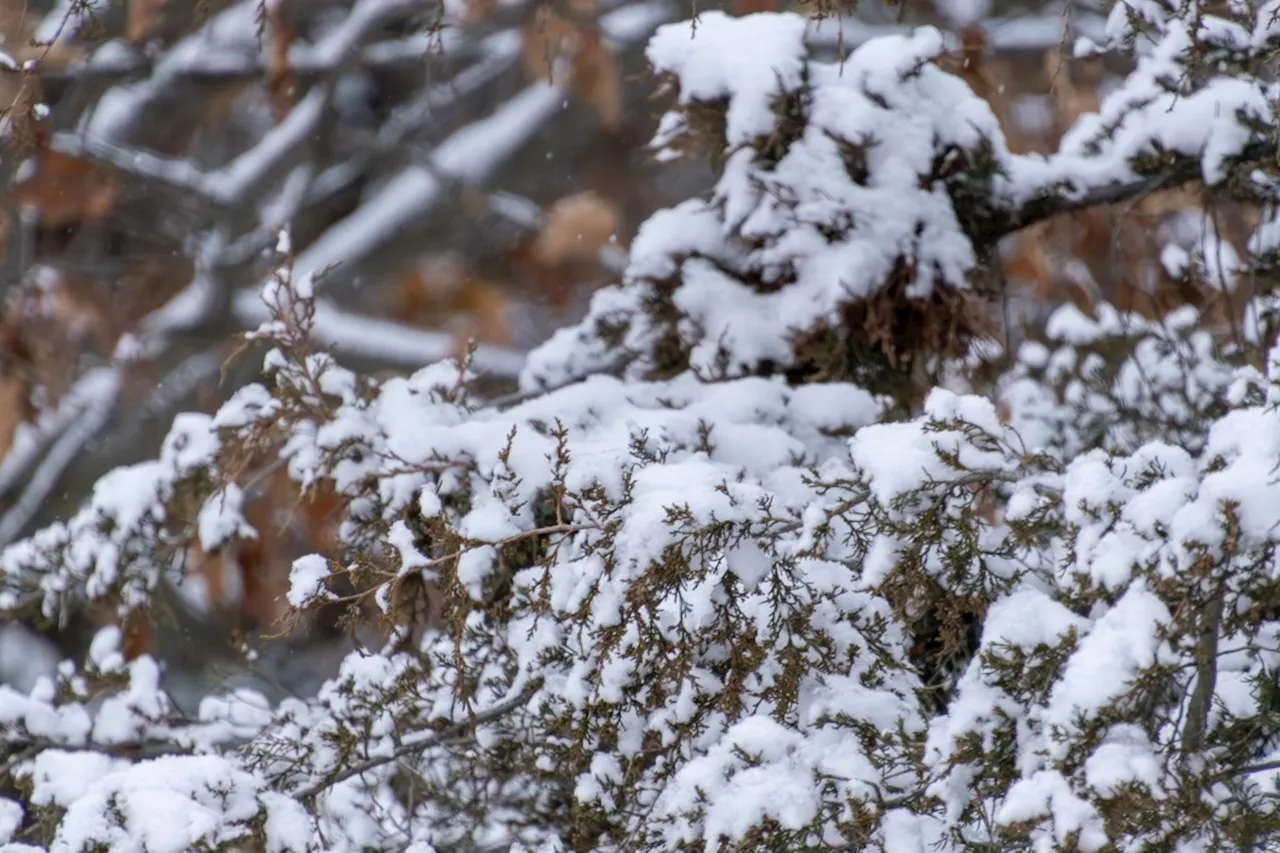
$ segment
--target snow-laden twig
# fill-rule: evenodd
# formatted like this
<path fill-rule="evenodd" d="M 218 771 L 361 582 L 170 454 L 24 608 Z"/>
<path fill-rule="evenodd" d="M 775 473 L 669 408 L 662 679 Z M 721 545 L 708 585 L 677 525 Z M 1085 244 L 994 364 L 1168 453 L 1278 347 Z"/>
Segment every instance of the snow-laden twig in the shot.
<path fill-rule="evenodd" d="M 300 789 L 293 794 L 299 800 L 308 800 L 323 791 L 350 779 L 430 748 L 468 735 L 476 726 L 495 721 L 526 705 L 538 689 L 538 685 L 531 685 L 515 695 L 471 716 L 469 720 L 453 724 L 440 730 L 410 735 L 388 755 L 375 757 L 345 768 L 330 777 L 313 783 Z"/>
<path fill-rule="evenodd" d="M 424 366 L 455 355 L 458 340 L 451 334 L 414 328 L 390 320 L 358 315 L 344 311 L 329 302 L 318 300 L 315 304 L 315 322 L 313 334 L 317 342 L 335 348 L 337 352 L 404 366 Z M 515 377 L 524 366 L 524 354 L 513 349 L 481 343 L 477 348 L 471 364 L 478 370 L 499 377 Z M 235 303 L 236 316 L 244 326 L 251 328 L 268 321 L 272 315 L 258 293 L 245 291 L 237 295 Z"/>

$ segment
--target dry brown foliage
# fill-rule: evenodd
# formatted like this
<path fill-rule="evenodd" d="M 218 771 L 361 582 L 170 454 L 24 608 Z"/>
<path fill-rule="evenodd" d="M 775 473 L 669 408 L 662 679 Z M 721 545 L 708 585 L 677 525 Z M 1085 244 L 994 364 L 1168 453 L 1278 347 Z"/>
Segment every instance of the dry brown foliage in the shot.
<path fill-rule="evenodd" d="M 18 427 L 32 419 L 36 412 L 34 394 L 39 388 L 48 404 L 60 399 L 75 378 L 80 356 L 88 351 L 106 356 L 115 344 L 109 321 L 109 300 L 84 277 L 68 275 L 51 268 L 45 268 L 37 272 L 32 282 L 13 293 L 0 319 L 0 433 L 0 457 L 11 447 Z"/>
<path fill-rule="evenodd" d="M 16 325 L 7 320 L 0 324 L 0 453 L 6 453 L 12 445 L 15 434 L 20 425 L 30 420 L 34 412 L 31 396 L 34 380 L 32 373 L 30 355 Z"/>
<path fill-rule="evenodd" d="M 152 648 L 155 641 L 154 636 L 154 627 L 146 616 L 141 611 L 134 611 L 125 618 L 120 626 L 122 636 L 121 651 L 126 661 L 132 661 L 146 653 Z"/>
<path fill-rule="evenodd" d="M 491 17 L 497 11 L 497 0 L 467 0 L 459 21 L 465 25 L 478 23 Z"/>
<path fill-rule="evenodd" d="M 190 281 L 190 263 L 178 258 L 150 258 L 134 262 L 128 271 L 108 284 L 75 271 L 48 266 L 34 270 L 30 281 L 12 292 L 0 320 L 0 402 L 5 408 L 0 420 L 0 457 L 11 445 L 17 426 L 35 416 L 33 394 L 39 389 L 42 405 L 56 405 L 79 375 L 81 358 L 90 354 L 100 361 L 109 361 L 120 339 L 145 316 L 163 305 Z"/>
<path fill-rule="evenodd" d="M 617 59 L 607 48 L 599 30 L 595 28 L 579 28 L 579 44 L 573 60 L 572 82 L 574 91 L 585 104 L 594 110 L 608 129 L 615 132 L 621 128 L 623 116 L 623 91 Z"/>
<path fill-rule="evenodd" d="M 1242 294 L 1215 294 L 1192 282 L 1171 277 L 1160 262 L 1161 253 L 1173 237 L 1170 231 L 1175 220 L 1190 213 L 1203 216 L 1199 195 L 1182 189 L 1152 194 L 1133 204 L 1096 207 L 1036 224 L 1013 237 L 1005 257 L 1005 277 L 1014 290 L 1048 307 L 1069 301 L 1087 313 L 1101 300 L 1152 319 L 1189 304 L 1205 311 L 1208 323 L 1229 326 L 1245 301 Z M 942 64 L 966 80 L 976 93 L 987 100 L 1005 132 L 1010 149 L 1019 153 L 1055 145 L 1083 114 L 1098 110 L 1103 69 L 1098 61 L 1067 62 L 1058 48 L 1045 51 L 1041 69 L 1050 122 L 1043 135 L 1018 126 L 1013 118 L 1013 100 L 1020 96 L 1042 94 L 1028 88 L 1026 78 L 1009 64 L 992 63 L 983 29 L 975 25 L 961 32 L 961 53 Z M 1241 251 L 1248 234 L 1249 212 L 1235 211 L 1220 228 L 1221 238 Z"/>
<path fill-rule="evenodd" d="M 1053 118 L 1052 132 L 1056 140 L 1065 134 L 1081 115 L 1098 111 L 1101 103 L 1098 87 L 1101 82 L 1101 65 L 1095 62 L 1077 63 L 1088 84 L 1083 88 L 1077 86 L 1072 77 L 1072 69 L 1065 61 L 1060 50 L 1049 50 L 1044 55 L 1044 73 L 1050 87 L 1050 101 Z"/>
<path fill-rule="evenodd" d="M 957 55 L 945 57 L 939 64 L 943 69 L 955 74 L 968 83 L 975 93 L 987 101 L 1007 134 L 1011 127 L 1010 99 L 1005 80 L 1007 69 L 991 61 L 989 43 L 984 29 L 979 25 L 970 25 L 959 32 L 961 49 Z M 1008 140 L 1011 150 L 1018 151 L 1025 145 L 1017 133 L 1009 136 Z"/>
<path fill-rule="evenodd" d="M 782 4 L 777 0 L 731 0 L 729 11 L 734 17 L 741 17 L 751 14 L 766 12 L 776 12 L 781 10 Z"/>
<path fill-rule="evenodd" d="M 6 362 L 2 396 L 15 404 L 12 410 L 26 420 L 32 415 L 31 394 L 37 388 L 42 389 L 50 400 L 57 400 L 68 389 L 76 374 L 79 356 L 89 351 L 104 357 L 115 343 L 109 325 L 109 303 L 105 295 L 83 277 L 66 275 L 47 267 L 38 273 L 33 284 L 18 291 L 0 322 L 0 349 Z M 14 430 L 6 424 L 2 447 L 7 450 Z"/>
<path fill-rule="evenodd" d="M 450 330 L 454 336 L 454 357 L 465 354 L 469 341 L 506 346 L 513 340 L 510 313 L 512 309 L 511 298 L 500 286 L 477 275 L 456 257 L 444 256 L 430 259 L 425 263 L 404 272 L 399 278 L 392 294 L 394 316 L 403 321 L 426 328 Z"/>
<path fill-rule="evenodd" d="M 67 389 L 77 373 L 77 362 L 83 353 L 108 356 L 115 342 L 110 325 L 110 301 L 108 293 L 86 277 L 47 267 L 36 272 L 33 282 L 18 291 L 10 303 L 2 323 L 10 332 L 18 356 L 26 359 L 26 379 L 31 388 L 40 387 L 53 399 L 59 398 Z"/>
<path fill-rule="evenodd" d="M 542 230 L 532 244 L 530 252 L 533 259 L 544 266 L 551 267 L 568 263 L 575 260 L 594 260 L 599 250 L 615 239 L 621 226 L 621 213 L 613 202 L 594 192 L 588 191 L 564 197 L 551 204 L 546 211 Z"/>
<path fill-rule="evenodd" d="M 125 28 L 125 37 L 129 42 L 138 43 L 144 41 L 153 32 L 169 0 L 128 0 Z"/>
<path fill-rule="evenodd" d="M 570 88 L 579 99 L 597 113 L 606 127 L 615 132 L 621 128 L 623 103 L 622 83 L 617 60 L 605 43 L 598 28 L 590 19 L 595 12 L 595 0 L 566 0 L 564 15 L 548 5 L 540 6 L 524 30 L 522 52 L 525 71 L 530 79 L 543 80 Z"/>
<path fill-rule="evenodd" d="M 595 192 L 586 191 L 561 198 L 548 206 L 544 213 L 543 227 L 537 235 L 515 247 L 510 256 L 513 266 L 552 307 L 562 311 L 567 306 L 578 284 L 601 276 L 598 255 L 601 248 L 617 239 L 622 227 L 622 214 L 615 202 Z"/>
<path fill-rule="evenodd" d="M 268 100 L 272 107 L 275 123 L 279 124 L 288 114 L 292 100 L 293 79 L 289 61 L 289 52 L 295 38 L 284 13 L 285 0 L 278 0 L 265 6 L 266 21 L 270 34 L 270 45 L 267 53 L 266 70 L 266 84 Z"/>
<path fill-rule="evenodd" d="M 36 153 L 29 162 L 27 174 L 15 186 L 16 199 L 23 206 L 36 211 L 41 227 L 53 229 L 81 223 L 99 224 L 111 210 L 116 198 L 115 176 L 110 170 L 85 159 L 70 156 L 38 145 Z"/>
<path fill-rule="evenodd" d="M 573 42 L 580 25 L 559 14 L 550 5 L 540 5 L 525 28 L 522 43 L 522 55 L 526 75 L 533 80 L 546 80 L 555 84 L 567 84 L 567 69 L 563 69 L 565 61 L 573 57 Z M 567 6 L 571 12 L 579 14 L 591 14 L 595 7 L 593 0 L 575 0 Z"/>
<path fill-rule="evenodd" d="M 215 617 L 239 632 L 278 629 L 288 609 L 287 594 L 292 563 L 297 558 L 310 553 L 333 554 L 339 549 L 336 526 L 343 500 L 326 484 L 304 494 L 281 467 L 265 477 L 257 494 L 249 498 L 244 509 L 245 518 L 257 532 L 257 537 L 236 539 L 208 552 L 195 542 L 188 551 L 188 577 L 198 579 Z"/>
<path fill-rule="evenodd" d="M 83 57 L 84 51 L 78 46 L 62 42 L 54 44 L 40 44 L 33 41 L 35 22 L 39 15 L 33 13 L 28 0 L 0 0 L 0 36 L 5 52 L 21 66 L 31 62 L 38 62 L 42 68 L 61 68 Z M 35 144 L 38 121 L 34 110 L 41 97 L 41 87 L 38 74 L 27 69 L 21 73 L 6 73 L 0 76 L 0 114 L 7 118 L 11 126 L 10 140 L 19 150 Z"/>

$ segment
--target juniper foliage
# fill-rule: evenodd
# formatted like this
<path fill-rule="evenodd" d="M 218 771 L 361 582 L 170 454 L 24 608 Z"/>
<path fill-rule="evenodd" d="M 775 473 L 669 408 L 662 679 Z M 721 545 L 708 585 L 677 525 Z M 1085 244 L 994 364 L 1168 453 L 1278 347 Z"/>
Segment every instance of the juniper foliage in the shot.
<path fill-rule="evenodd" d="M 263 467 L 281 463 L 304 488 L 328 484 L 344 497 L 341 552 L 298 559 L 288 597 L 296 619 L 335 605 L 390 626 L 386 646 L 353 653 L 317 695 L 272 705 L 246 691 L 208 697 L 193 717 L 176 712 L 153 658 L 125 659 L 119 628 L 103 628 L 87 657 L 25 695 L 0 687 L 0 833 L 19 851 L 553 850 L 1262 851 L 1280 843 L 1280 584 L 1277 573 L 1280 356 L 1272 348 L 1275 262 L 1275 3 L 1126 0 L 1113 8 L 1104 49 L 1126 53 L 1134 71 L 1049 157 L 1011 155 L 988 105 L 937 65 L 945 40 L 931 29 L 870 41 L 838 65 L 811 59 L 797 15 L 704 16 L 657 32 L 648 59 L 677 97 L 655 144 L 670 156 L 711 154 L 723 169 L 713 194 L 656 214 L 640 231 L 623 281 L 597 294 L 587 317 L 531 354 L 518 396 L 483 400 L 469 363 L 444 362 L 378 382 L 344 368 L 312 342 L 316 282 L 292 275 L 287 244 L 265 298 L 274 318 L 250 337 L 265 348 L 266 382 L 246 387 L 215 415 L 177 418 L 159 460 L 110 473 L 78 514 L 5 551 L 0 606 L 53 618 L 91 601 L 125 618 L 153 608 L 158 587 L 177 582 L 184 548 L 258 536 L 239 512 Z M 1237 335 L 1207 328 L 1190 308 L 1151 323 L 1107 307 L 1059 309 L 1040 336 L 994 358 L 1001 238 L 1047 217 L 1196 181 L 1210 198 L 1261 205 L 1264 216 L 1235 277 L 1252 279 L 1256 296 Z"/>

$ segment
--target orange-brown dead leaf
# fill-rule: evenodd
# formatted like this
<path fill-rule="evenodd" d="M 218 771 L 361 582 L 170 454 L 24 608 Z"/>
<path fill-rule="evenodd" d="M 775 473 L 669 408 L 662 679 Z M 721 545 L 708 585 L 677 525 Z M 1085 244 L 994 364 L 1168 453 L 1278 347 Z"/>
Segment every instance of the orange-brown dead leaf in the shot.
<path fill-rule="evenodd" d="M 73 224 L 101 222 L 111 210 L 116 198 L 116 181 L 111 171 L 84 159 L 49 150 L 43 150 L 36 155 L 29 175 L 16 186 L 16 193 L 19 203 L 38 212 L 41 225 L 48 228 L 58 228 Z"/>
<path fill-rule="evenodd" d="M 566 83 L 564 74 L 557 74 L 563 61 L 572 56 L 574 48 L 573 40 L 577 32 L 577 26 L 546 6 L 540 6 L 524 29 L 522 44 L 522 57 L 526 75 L 533 80 L 543 80 L 556 84 Z"/>
<path fill-rule="evenodd" d="M 0 323 L 0 383 L 5 383 L 15 367 L 22 368 L 12 381 L 20 381 L 24 389 L 6 388 L 0 396 L 7 400 L 12 393 L 25 399 L 36 386 L 53 401 L 59 398 L 76 378 L 85 353 L 109 359 L 119 340 L 147 314 L 163 305 L 191 279 L 190 261 L 180 257 L 140 258 L 117 272 L 109 286 L 82 273 L 53 266 L 33 267 L 31 280 L 14 290 Z M 31 412 L 11 406 L 6 409 L 25 420 Z M 0 435 L 9 436 L 13 429 L 0 426 Z M 139 370 L 137 380 L 145 376 L 145 371 Z"/>
<path fill-rule="evenodd" d="M 89 352 L 103 358 L 109 356 L 119 336 L 112 328 L 110 295 L 106 288 L 86 276 L 50 267 L 39 268 L 34 282 L 23 290 L 11 309 L 31 357 L 35 379 L 56 398 L 61 395 L 73 381 L 79 358 Z"/>
<path fill-rule="evenodd" d="M 607 46 L 597 26 L 587 21 L 573 20 L 546 6 L 540 6 L 523 32 L 522 51 L 524 67 L 528 78 L 570 87 L 576 96 L 597 113 L 606 127 L 615 132 L 622 126 L 623 91 L 617 59 Z M 578 0 L 567 4 L 572 14 L 585 16 L 594 11 L 594 1 Z"/>
<path fill-rule="evenodd" d="M 781 10 L 781 3 L 777 0 L 730 0 L 730 13 L 736 17 L 742 17 L 751 14 L 766 12 L 777 12 Z"/>
<path fill-rule="evenodd" d="M 601 248 L 614 239 L 621 226 L 621 213 L 614 203 L 596 193 L 588 191 L 560 198 L 547 209 L 543 227 L 533 245 L 532 256 L 540 263 L 547 266 L 559 265 L 574 259 L 594 259 Z"/>
<path fill-rule="evenodd" d="M 0 0 L 0 36 L 3 36 L 6 45 L 12 46 L 27 40 L 30 29 L 30 0 Z"/>
<path fill-rule="evenodd" d="M 556 310 L 566 309 L 577 285 L 600 274 L 598 251 L 615 238 L 621 227 L 621 212 L 614 202 L 596 193 L 588 191 L 565 197 L 555 202 L 546 210 L 542 229 L 536 237 L 515 247 L 508 255 L 509 261 Z"/>
<path fill-rule="evenodd" d="M 6 351 L 0 359 L 0 458 L 4 457 L 12 446 L 15 435 L 19 426 L 31 420 L 34 414 L 31 398 L 32 384 L 16 363 L 6 363 L 13 356 Z"/>
<path fill-rule="evenodd" d="M 37 370 L 37 351 L 32 347 L 31 325 L 25 320 L 25 300 L 19 297 L 11 300 L 0 321 L 0 459 L 7 453 L 12 445 L 17 428 L 30 420 L 36 415 L 31 394 L 41 379 Z"/>
<path fill-rule="evenodd" d="M 225 609 L 236 603 L 233 590 L 228 590 L 226 570 L 228 562 L 227 546 L 213 551 L 206 551 L 197 541 L 188 547 L 186 554 L 186 572 L 185 583 L 198 582 L 202 597 L 210 608 L 220 610 Z"/>
<path fill-rule="evenodd" d="M 326 480 L 304 494 L 282 467 L 268 479 L 262 496 L 246 508 L 246 519 L 259 533 L 257 538 L 240 542 L 238 558 L 243 580 L 243 601 L 240 615 L 247 625 L 261 628 L 279 626 L 288 610 L 287 593 L 293 560 L 309 553 L 332 554 L 338 547 L 337 529 L 343 500 Z"/>
<path fill-rule="evenodd" d="M 575 93 L 600 116 L 602 122 L 611 131 L 616 132 L 621 128 L 623 111 L 623 91 L 617 57 L 608 49 L 597 28 L 580 28 L 578 49 L 574 57 L 572 82 Z"/>
<path fill-rule="evenodd" d="M 145 40 L 153 31 L 168 0 L 128 0 L 128 4 L 125 27 L 125 36 L 127 40 L 136 44 Z"/>
<path fill-rule="evenodd" d="M 1009 74 L 1009 69 L 991 61 L 989 54 L 989 39 L 981 25 L 973 24 L 963 28 L 960 33 L 961 50 L 958 57 L 947 59 L 939 64 L 965 81 L 976 95 L 987 101 L 1005 134 L 1009 148 L 1017 154 L 1029 149 L 1028 141 L 1023 139 L 1011 117 L 1011 100 L 1007 91 L 1006 78 Z"/>
<path fill-rule="evenodd" d="M 283 120 L 290 110 L 292 99 L 293 77 L 289 62 L 289 52 L 295 39 L 295 35 L 290 26 L 284 12 L 284 0 L 279 0 L 274 4 L 268 4 L 267 19 L 270 31 L 270 44 L 266 64 L 266 78 L 268 97 L 277 124 Z"/>
<path fill-rule="evenodd" d="M 268 629 L 279 624 L 287 612 L 287 597 L 290 566 L 285 554 L 261 538 L 277 535 L 269 526 L 261 529 L 259 539 L 244 541 L 238 544 L 237 563 L 243 586 L 238 616 L 242 624 Z"/>
<path fill-rule="evenodd" d="M 511 341 L 511 300 L 503 288 L 476 275 L 455 259 L 441 258 L 406 272 L 400 276 L 393 291 L 392 306 L 396 316 L 410 323 L 428 328 L 453 329 L 458 350 L 455 355 L 464 354 L 468 340 L 497 345 L 508 345 Z"/>
<path fill-rule="evenodd" d="M 281 468 L 267 476 L 260 493 L 250 498 L 244 509 L 245 518 L 259 535 L 226 542 L 211 552 L 204 551 L 197 542 L 188 551 L 189 574 L 200 581 L 215 617 L 240 630 L 268 630 L 280 627 L 288 610 L 287 595 L 292 564 L 295 559 L 309 553 L 333 553 L 338 547 L 337 526 L 342 500 L 326 482 L 305 495 Z"/>
<path fill-rule="evenodd" d="M 1052 106 L 1054 134 L 1059 137 L 1070 129 L 1082 114 L 1097 112 L 1100 107 L 1100 96 L 1096 87 L 1088 89 L 1079 89 L 1074 83 L 1070 70 L 1060 50 L 1051 48 L 1044 55 L 1044 71 L 1050 87 L 1050 102 Z"/>
<path fill-rule="evenodd" d="M 1004 267 L 1006 277 L 1023 291 L 1039 299 L 1046 300 L 1054 297 L 1055 285 L 1055 274 L 1046 252 L 1045 240 L 1048 223 L 1040 223 L 1017 234 L 1017 242 L 1013 252 L 1005 258 Z"/>
<path fill-rule="evenodd" d="M 44 268 L 33 285 L 15 289 L 0 319 L 0 405 L 4 405 L 5 413 L 0 418 L 0 458 L 10 445 L 16 428 L 35 414 L 30 399 L 37 386 L 54 401 L 70 386 L 78 360 L 87 350 L 104 354 L 106 341 L 103 303 L 90 297 L 80 301 L 55 270 Z"/>
<path fill-rule="evenodd" d="M 468 0 L 460 17 L 462 24 L 473 24 L 481 22 L 492 16 L 497 8 L 497 0 Z"/>
<path fill-rule="evenodd" d="M 512 304 L 506 293 L 495 285 L 480 281 L 463 290 L 456 303 L 460 316 L 455 333 L 453 357 L 461 359 L 464 355 L 471 341 L 499 345 L 509 345 L 512 339 L 511 316 Z"/>

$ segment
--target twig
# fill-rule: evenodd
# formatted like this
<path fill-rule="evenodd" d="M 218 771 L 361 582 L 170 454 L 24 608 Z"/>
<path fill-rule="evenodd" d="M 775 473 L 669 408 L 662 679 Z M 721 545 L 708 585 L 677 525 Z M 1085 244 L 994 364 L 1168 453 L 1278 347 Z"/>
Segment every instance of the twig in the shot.
<path fill-rule="evenodd" d="M 1213 781 L 1222 781 L 1235 776 L 1239 776 L 1268 771 L 1280 770 L 1280 758 L 1275 760 L 1240 766 L 1219 774 L 1213 777 Z"/>
<path fill-rule="evenodd" d="M 497 396 L 484 401 L 483 408 L 504 409 L 529 401 L 584 382 L 594 376 L 610 374 L 624 366 L 627 358 L 619 358 L 581 375 L 575 376 L 563 382 L 549 386 Z"/>
<path fill-rule="evenodd" d="M 317 342 L 336 348 L 340 353 L 399 365 L 420 366 L 450 357 L 456 348 L 456 341 L 452 335 L 420 329 L 390 320 L 342 311 L 333 302 L 317 300 L 313 337 Z M 524 366 L 525 354 L 514 349 L 492 345 L 481 345 L 477 350 L 473 365 L 484 373 L 500 377 L 513 377 L 518 375 Z M 259 291 L 243 291 L 236 295 L 234 308 L 237 321 L 252 328 L 270 319 L 270 311 L 263 302 Z"/>
<path fill-rule="evenodd" d="M 134 760 L 142 760 L 167 756 L 190 755 L 194 754 L 194 750 L 172 742 L 155 740 L 138 742 L 110 743 L 91 742 L 83 744 L 73 744 L 44 739 L 34 739 L 23 745 L 20 751 L 7 761 L 0 771 L 0 778 L 11 773 L 22 763 L 47 750 L 56 750 L 68 752 L 95 752 L 113 757 Z"/>
<path fill-rule="evenodd" d="M 422 737 L 401 744 L 388 755 L 369 759 L 359 764 L 349 767 L 330 777 L 307 786 L 294 794 L 295 798 L 305 800 L 313 797 L 326 789 L 400 759 L 467 734 L 474 726 L 495 720 L 526 704 L 539 686 L 531 685 L 517 695 L 473 716 L 472 720 L 456 723 L 439 730 L 422 733 Z"/>

